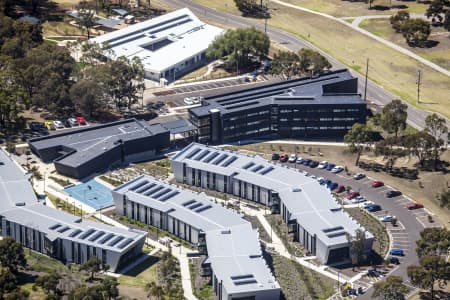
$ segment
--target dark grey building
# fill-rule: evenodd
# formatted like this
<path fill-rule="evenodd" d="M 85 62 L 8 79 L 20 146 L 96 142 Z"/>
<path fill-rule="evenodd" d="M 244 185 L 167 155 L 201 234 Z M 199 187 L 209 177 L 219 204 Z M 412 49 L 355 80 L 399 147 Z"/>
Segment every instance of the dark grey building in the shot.
<path fill-rule="evenodd" d="M 271 135 L 281 137 L 319 138 L 326 137 L 341 137 L 351 128 L 354 123 L 366 123 L 366 104 L 358 93 L 357 87 L 358 83 L 348 70 L 338 70 L 318 77 L 295 79 L 206 98 L 202 99 L 202 105 L 189 110 L 190 121 L 198 128 L 198 142 L 214 144 Z"/>
<path fill-rule="evenodd" d="M 62 133 L 31 139 L 29 143 L 31 150 L 45 162 L 49 162 L 53 161 L 57 172 L 74 178 L 82 178 L 110 167 L 117 164 L 139 161 L 151 158 L 160 152 L 161 150 L 170 146 L 170 132 L 160 124 L 155 124 L 151 125 L 144 121 L 139 121 L 135 119 L 128 119 L 96 126 L 91 126 L 75 130 L 68 130 Z"/>

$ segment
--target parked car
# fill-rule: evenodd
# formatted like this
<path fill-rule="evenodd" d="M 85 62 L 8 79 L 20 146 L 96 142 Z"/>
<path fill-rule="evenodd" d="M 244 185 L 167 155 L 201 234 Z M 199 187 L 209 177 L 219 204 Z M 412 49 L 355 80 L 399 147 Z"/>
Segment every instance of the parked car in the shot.
<path fill-rule="evenodd" d="M 411 203 L 407 205 L 406 204 L 406 208 L 409 210 L 412 210 L 417 209 L 424 208 L 424 205 L 422 203 L 414 202 L 415 203 Z"/>
<path fill-rule="evenodd" d="M 334 189 L 333 192 L 337 193 L 341 193 L 345 191 L 345 187 L 344 185 L 340 185 Z"/>
<path fill-rule="evenodd" d="M 272 155 L 271 159 L 274 160 L 279 160 L 280 159 L 280 155 L 277 153 L 272 153 Z"/>
<path fill-rule="evenodd" d="M 361 173 L 358 173 L 354 174 L 353 178 L 356 180 L 359 180 L 365 177 L 365 174 Z"/>
<path fill-rule="evenodd" d="M 87 124 L 85 118 L 81 116 L 80 116 L 76 118 L 77 123 L 81 125 L 85 125 Z"/>
<path fill-rule="evenodd" d="M 327 185 L 328 189 L 330 189 L 332 191 L 333 191 L 338 187 L 338 183 L 332 182 L 329 184 L 328 183 L 328 187 Z"/>
<path fill-rule="evenodd" d="M 327 167 L 328 163 L 327 161 L 323 161 L 319 163 L 317 167 L 319 169 L 325 169 Z"/>
<path fill-rule="evenodd" d="M 319 162 L 317 161 L 312 160 L 309 164 L 310 169 L 311 168 L 314 168 L 318 166 Z"/>
<path fill-rule="evenodd" d="M 303 165 L 308 166 L 310 164 L 311 160 L 312 159 L 304 159 L 302 162 Z"/>
<path fill-rule="evenodd" d="M 336 165 L 332 163 L 328 163 L 326 167 L 327 170 L 330 171 L 336 166 Z"/>
<path fill-rule="evenodd" d="M 356 198 L 351 199 L 351 203 L 355 204 L 364 202 L 366 201 L 365 197 L 360 195 L 361 196 L 354 197 Z"/>
<path fill-rule="evenodd" d="M 394 248 L 390 250 L 389 253 L 390 255 L 399 256 L 404 256 L 404 251 L 402 249 L 396 248 Z"/>
<path fill-rule="evenodd" d="M 331 180 L 326 178 L 326 179 L 323 180 L 322 184 L 328 186 L 333 182 Z"/>
<path fill-rule="evenodd" d="M 372 182 L 371 185 L 373 188 L 377 188 L 383 186 L 384 184 L 384 182 L 377 180 L 376 180 Z"/>
<path fill-rule="evenodd" d="M 382 222 L 391 222 L 397 219 L 395 218 L 397 217 L 390 215 L 385 215 L 383 216 L 382 216 L 378 219 Z"/>
<path fill-rule="evenodd" d="M 346 197 L 349 201 L 350 200 L 358 196 L 360 196 L 360 193 L 355 191 L 348 193 Z"/>
<path fill-rule="evenodd" d="M 29 128 L 33 131 L 39 131 L 46 130 L 46 127 L 44 123 L 36 122 L 32 122 L 30 123 L 29 124 Z"/>
<path fill-rule="evenodd" d="M 75 118 L 69 118 L 68 121 L 71 126 L 79 126 L 79 124 L 76 120 Z"/>
<path fill-rule="evenodd" d="M 322 177 L 318 177 L 317 180 L 320 184 L 323 184 L 324 180 L 324 178 Z"/>
<path fill-rule="evenodd" d="M 400 264 L 400 261 L 397 257 L 389 256 L 388 259 L 390 263 L 398 265 Z"/>
<path fill-rule="evenodd" d="M 369 212 L 374 212 L 379 211 L 381 210 L 381 206 L 377 204 L 376 204 L 366 207 L 366 210 Z"/>
<path fill-rule="evenodd" d="M 292 163 L 296 162 L 297 158 L 298 157 L 294 154 L 291 154 L 289 157 L 288 162 Z"/>
<path fill-rule="evenodd" d="M 193 99 L 191 98 L 193 97 L 187 97 L 183 99 L 183 102 L 187 105 L 193 105 L 194 103 Z"/>
<path fill-rule="evenodd" d="M 302 164 L 303 160 L 303 158 L 299 157 L 296 159 L 296 163 L 298 164 Z"/>
<path fill-rule="evenodd" d="M 54 120 L 53 123 L 55 127 L 55 128 L 59 129 L 63 129 L 64 127 L 63 123 L 62 122 L 58 120 Z"/>
<path fill-rule="evenodd" d="M 336 166 L 330 171 L 333 173 L 338 173 L 343 171 L 345 169 L 341 166 Z"/>
<path fill-rule="evenodd" d="M 282 162 L 286 162 L 288 159 L 288 155 L 287 154 L 284 154 L 280 155 L 279 161 Z"/>
<path fill-rule="evenodd" d="M 69 121 L 67 120 L 69 119 L 63 118 L 65 119 L 61 119 L 61 121 L 64 126 L 64 127 L 68 128 L 72 127 Z"/>
<path fill-rule="evenodd" d="M 387 192 L 386 191 L 386 196 L 387 198 L 391 198 L 399 196 L 402 194 L 400 191 L 396 190 L 391 190 Z"/>
<path fill-rule="evenodd" d="M 375 203 L 371 201 L 366 201 L 362 206 L 364 209 L 368 208 L 370 206 L 375 205 Z"/>
<path fill-rule="evenodd" d="M 52 121 L 45 121 L 45 123 L 44 123 L 46 128 L 49 130 L 54 130 L 56 129 Z"/>
<path fill-rule="evenodd" d="M 199 104 L 201 100 L 201 98 L 199 97 L 191 97 L 192 100 L 194 104 Z"/>
<path fill-rule="evenodd" d="M 305 171 L 302 171 L 302 174 L 306 176 L 309 176 L 310 175 L 309 172 Z"/>

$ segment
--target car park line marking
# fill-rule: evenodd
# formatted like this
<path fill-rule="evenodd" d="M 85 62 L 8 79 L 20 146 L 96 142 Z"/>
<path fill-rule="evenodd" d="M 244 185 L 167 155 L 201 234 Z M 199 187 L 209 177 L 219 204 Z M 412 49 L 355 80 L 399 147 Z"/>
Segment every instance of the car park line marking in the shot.
<path fill-rule="evenodd" d="M 435 214 L 430 211 L 426 208 L 423 208 L 423 210 L 424 210 L 430 215 L 435 216 Z"/>
<path fill-rule="evenodd" d="M 416 217 L 416 219 L 424 228 L 428 228 L 427 227 L 420 219 L 421 218 Z"/>

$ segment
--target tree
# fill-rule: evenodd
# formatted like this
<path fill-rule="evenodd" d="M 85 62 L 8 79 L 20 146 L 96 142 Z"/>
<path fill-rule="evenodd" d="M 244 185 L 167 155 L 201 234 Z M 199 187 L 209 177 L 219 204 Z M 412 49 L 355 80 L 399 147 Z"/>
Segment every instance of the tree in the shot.
<path fill-rule="evenodd" d="M 251 58 L 261 58 L 267 54 L 270 46 L 270 40 L 267 34 L 253 27 L 249 28 L 239 28 L 235 30 L 228 30 L 222 35 L 216 38 L 210 45 L 207 50 L 207 56 L 214 59 L 223 58 L 227 59 L 231 66 L 237 65 L 238 68 L 246 68 L 251 66 Z"/>
<path fill-rule="evenodd" d="M 409 153 L 417 157 L 419 161 L 420 166 L 424 168 L 424 163 L 432 157 L 432 149 L 434 141 L 433 137 L 424 131 L 419 131 L 419 132 L 407 135 L 402 138 L 402 145 L 408 149 Z"/>
<path fill-rule="evenodd" d="M 409 288 L 403 284 L 403 279 L 399 276 L 388 276 L 385 280 L 376 282 L 373 287 L 374 287 L 374 292 L 373 290 L 372 298 L 377 298 L 379 297 L 385 300 L 403 300 L 405 295 L 409 292 Z"/>
<path fill-rule="evenodd" d="M 113 277 L 108 276 L 103 279 L 103 280 L 101 284 L 101 288 L 103 292 L 102 294 L 108 299 L 116 299 L 119 295 L 118 284 L 117 279 Z"/>
<path fill-rule="evenodd" d="M 437 170 L 437 164 L 440 158 L 440 156 L 444 150 L 442 146 L 445 144 L 444 137 L 448 134 L 448 129 L 445 118 L 440 117 L 434 113 L 427 116 L 425 120 L 425 126 L 424 130 L 431 136 L 433 137 L 433 144 L 432 155 L 434 162 L 434 169 Z"/>
<path fill-rule="evenodd" d="M 446 11 L 444 18 L 443 27 L 448 31 L 450 31 L 450 9 Z"/>
<path fill-rule="evenodd" d="M 46 294 L 50 295 L 51 294 L 55 296 L 57 296 L 58 290 L 58 285 L 61 278 L 61 277 L 57 272 L 53 271 L 53 272 L 37 278 L 35 282 L 35 286 L 40 287 L 44 290 Z"/>
<path fill-rule="evenodd" d="M 80 299 L 87 300 L 104 300 L 101 292 L 102 292 L 100 285 L 95 285 L 91 286 L 81 285 L 71 291 L 68 297 L 69 300 L 76 300 Z"/>
<path fill-rule="evenodd" d="M 318 52 L 311 49 L 301 48 L 298 53 L 300 64 L 300 70 L 302 73 L 306 73 L 319 74 L 331 68 L 332 66 L 325 57 Z"/>
<path fill-rule="evenodd" d="M 102 86 L 97 81 L 90 79 L 82 79 L 72 86 L 70 90 L 70 97 L 76 109 L 81 112 L 88 118 L 91 119 L 93 115 L 96 115 L 105 105 L 106 100 Z"/>
<path fill-rule="evenodd" d="M 445 228 L 425 228 L 420 234 L 421 239 L 416 242 L 417 246 L 416 251 L 419 257 L 428 256 L 426 255 L 440 256 L 445 257 L 450 246 L 450 231 Z"/>
<path fill-rule="evenodd" d="M 437 198 L 439 202 L 441 207 L 446 207 L 444 208 L 450 209 L 450 189 L 446 189 L 448 190 L 443 190 L 442 193 L 437 196 Z"/>
<path fill-rule="evenodd" d="M 433 0 L 427 9 L 425 14 L 427 18 L 432 18 L 432 23 L 437 25 L 442 24 L 443 18 L 444 20 L 443 15 L 445 12 L 445 6 L 449 4 L 448 0 Z"/>
<path fill-rule="evenodd" d="M 402 32 L 401 31 L 401 28 L 405 21 L 409 20 L 410 18 L 410 16 L 409 12 L 405 10 L 400 10 L 402 11 L 399 11 L 395 14 L 390 17 L 390 22 L 392 26 L 393 29 L 398 33 Z"/>
<path fill-rule="evenodd" d="M 95 24 L 96 19 L 95 12 L 94 8 L 90 2 L 83 0 L 81 0 L 77 8 L 79 16 L 78 21 L 78 22 L 80 26 L 86 29 L 87 33 L 88 39 L 90 39 L 90 30 L 96 23 Z"/>
<path fill-rule="evenodd" d="M 24 92 L 22 88 L 15 82 L 16 77 L 14 73 L 9 70 L 0 70 L 0 123 L 1 127 L 6 128 L 10 128 L 13 121 L 14 121 L 19 117 L 19 113 L 22 112 L 23 108 L 20 104 L 24 98 Z"/>
<path fill-rule="evenodd" d="M 407 105 L 398 99 L 396 99 L 385 105 L 382 112 L 381 125 L 383 129 L 390 133 L 394 133 L 394 134 L 397 139 L 399 130 L 403 130 L 406 128 L 407 112 Z"/>
<path fill-rule="evenodd" d="M 241 11 L 244 17 L 245 16 L 263 17 L 267 14 L 267 10 L 266 7 L 261 5 L 262 4 L 258 4 L 256 0 L 234 0 L 235 4 L 239 11 Z"/>
<path fill-rule="evenodd" d="M 428 38 L 431 32 L 431 26 L 429 22 L 421 19 L 410 19 L 405 21 L 401 27 L 402 33 L 406 40 L 409 45 L 413 46 L 417 46 L 423 44 Z"/>
<path fill-rule="evenodd" d="M 409 151 L 401 147 L 399 139 L 395 137 L 389 137 L 384 140 L 380 141 L 375 144 L 375 154 L 384 156 L 387 160 L 387 165 L 390 171 L 394 167 L 395 162 L 398 158 L 408 156 Z"/>
<path fill-rule="evenodd" d="M 364 231 L 360 229 L 357 229 L 354 236 L 350 235 L 352 234 L 347 234 L 347 239 L 350 244 L 350 249 L 349 251 L 351 262 L 352 260 L 353 270 L 355 265 L 359 265 L 364 259 L 364 254 L 366 235 Z"/>
<path fill-rule="evenodd" d="M 450 278 L 450 264 L 446 262 L 444 258 L 438 256 L 430 255 L 425 255 L 420 258 L 420 265 L 414 265 L 408 266 L 407 271 L 408 276 L 412 284 L 421 288 L 425 289 L 429 289 L 431 294 L 431 299 L 434 299 L 435 285 L 437 283 L 439 287 L 444 287 Z"/>
<path fill-rule="evenodd" d="M 348 144 L 349 149 L 353 152 L 357 152 L 357 158 L 355 164 L 358 165 L 361 154 L 365 146 L 367 146 L 372 143 L 373 140 L 371 136 L 371 132 L 369 128 L 365 124 L 355 123 L 352 127 L 347 133 L 344 137 L 344 141 Z"/>
<path fill-rule="evenodd" d="M 14 274 L 17 274 L 19 267 L 26 267 L 26 261 L 23 248 L 21 244 L 9 237 L 6 237 L 0 241 L 0 261 L 2 268 L 6 268 Z"/>
<path fill-rule="evenodd" d="M 95 273 L 97 273 L 103 269 L 104 269 L 102 262 L 97 256 L 92 256 L 91 258 L 79 266 L 81 271 L 86 271 L 90 273 L 90 280 L 92 281 L 94 278 Z"/>
<path fill-rule="evenodd" d="M 300 72 L 299 63 L 299 59 L 298 55 L 294 52 L 290 51 L 279 51 L 274 57 L 272 61 L 272 66 L 271 73 L 276 75 L 280 75 L 285 77 L 289 80 L 290 78 L 299 74 Z"/>
<path fill-rule="evenodd" d="M 147 296 L 151 299 L 161 300 L 164 293 L 163 288 L 159 285 L 158 285 L 153 281 L 151 282 L 146 284 L 145 289 L 147 293 Z"/>

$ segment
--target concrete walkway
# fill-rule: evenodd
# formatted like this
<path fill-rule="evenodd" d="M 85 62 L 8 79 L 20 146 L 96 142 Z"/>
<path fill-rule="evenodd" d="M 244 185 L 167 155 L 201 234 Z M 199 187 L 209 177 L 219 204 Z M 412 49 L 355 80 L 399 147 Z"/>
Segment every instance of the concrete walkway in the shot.
<path fill-rule="evenodd" d="M 415 59 L 425 65 L 441 73 L 450 77 L 450 71 L 443 68 L 420 56 L 396 44 L 386 40 L 367 31 L 363 29 L 358 26 L 353 26 L 353 24 L 349 23 L 342 19 L 323 13 L 318 12 L 299 6 L 288 3 L 278 0 L 272 0 L 272 2 L 291 8 L 318 15 L 341 23 L 381 43 L 410 57 Z"/>

